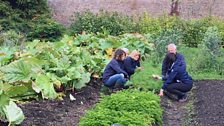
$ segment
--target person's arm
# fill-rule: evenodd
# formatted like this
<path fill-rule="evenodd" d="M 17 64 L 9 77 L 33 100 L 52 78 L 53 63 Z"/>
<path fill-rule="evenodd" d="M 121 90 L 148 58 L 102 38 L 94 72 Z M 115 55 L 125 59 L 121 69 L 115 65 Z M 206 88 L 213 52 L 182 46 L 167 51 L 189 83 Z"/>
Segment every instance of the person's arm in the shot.
<path fill-rule="evenodd" d="M 117 61 L 115 60 L 113 61 L 112 60 L 110 67 L 111 65 L 112 69 L 113 69 L 119 74 L 120 73 L 122 73 L 126 76 L 124 77 L 128 77 L 127 71 L 126 73 L 123 69 L 121 69 Z"/>
<path fill-rule="evenodd" d="M 185 60 L 183 55 L 179 53 L 176 54 L 176 59 L 175 63 L 173 67 L 180 66 L 181 65 L 185 65 L 186 66 Z"/>
<path fill-rule="evenodd" d="M 140 61 L 138 59 L 137 63 L 137 67 L 140 67 Z"/>
<path fill-rule="evenodd" d="M 124 62 L 125 71 L 130 74 L 133 74 L 135 72 L 136 66 L 134 68 L 132 64 L 132 59 L 129 57 L 125 59 Z"/>
<path fill-rule="evenodd" d="M 178 66 L 174 67 L 171 71 L 171 72 L 168 77 L 166 81 L 164 83 L 162 87 L 162 89 L 166 89 L 167 86 L 172 83 L 176 76 L 178 72 L 178 70 L 180 66 Z M 175 65 L 175 64 L 174 63 L 174 65 Z"/>

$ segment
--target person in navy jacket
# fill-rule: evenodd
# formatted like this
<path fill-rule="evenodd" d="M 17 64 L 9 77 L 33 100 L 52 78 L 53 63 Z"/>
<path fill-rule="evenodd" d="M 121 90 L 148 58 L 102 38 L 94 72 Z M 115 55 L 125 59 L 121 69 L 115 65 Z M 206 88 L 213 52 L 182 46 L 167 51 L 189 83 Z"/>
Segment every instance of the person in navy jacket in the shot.
<path fill-rule="evenodd" d="M 168 53 L 172 53 L 176 55 L 176 58 L 177 60 L 175 65 L 179 64 L 182 63 L 180 64 L 185 64 L 186 66 L 185 60 L 183 55 L 179 53 L 177 53 L 176 49 L 176 45 L 172 43 L 167 46 Z M 162 79 L 164 82 L 167 78 L 169 73 L 170 73 L 169 69 L 169 65 L 171 64 L 167 63 L 166 57 L 165 57 L 162 64 Z"/>
<path fill-rule="evenodd" d="M 124 61 L 124 67 L 126 72 L 128 73 L 129 77 L 136 72 L 134 71 L 140 67 L 140 53 L 136 50 L 135 50 L 130 54 L 131 55 L 127 57 Z"/>
<path fill-rule="evenodd" d="M 113 86 L 118 85 L 118 87 L 124 87 L 124 85 L 128 79 L 129 77 L 128 73 L 124 70 L 124 65 L 123 61 L 125 58 L 125 52 L 121 49 L 117 49 L 114 54 L 113 58 L 106 66 L 103 73 L 102 79 L 105 86 L 110 87 L 115 87 Z"/>
<path fill-rule="evenodd" d="M 186 93 L 190 91 L 192 87 L 193 83 L 192 77 L 190 76 L 186 70 L 186 65 L 185 61 L 184 61 L 182 56 L 174 54 L 175 53 L 168 53 L 165 58 L 166 62 L 165 61 L 165 65 L 167 65 L 168 69 L 168 75 L 166 79 L 164 79 L 164 82 L 161 90 L 159 95 L 162 96 L 163 96 L 163 91 L 166 90 L 166 91 L 175 95 L 177 95 L 178 99 L 178 101 L 183 102 L 187 100 L 187 96 Z"/>

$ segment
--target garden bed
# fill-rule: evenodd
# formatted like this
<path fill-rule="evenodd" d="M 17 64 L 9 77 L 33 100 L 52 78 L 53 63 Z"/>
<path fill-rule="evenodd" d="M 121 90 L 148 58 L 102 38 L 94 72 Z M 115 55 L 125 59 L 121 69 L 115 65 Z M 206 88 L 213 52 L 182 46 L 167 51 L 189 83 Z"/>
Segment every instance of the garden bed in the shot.
<path fill-rule="evenodd" d="M 194 87 L 189 94 L 188 102 L 181 103 L 174 101 L 169 100 L 167 97 L 162 97 L 161 102 L 161 106 L 164 108 L 163 119 L 164 126 L 181 126 L 179 125 L 188 126 L 211 126 L 209 125 L 221 126 L 224 124 L 223 119 L 224 121 L 224 99 L 223 95 L 224 85 L 224 81 L 212 80 L 205 80 L 201 81 L 194 81 Z M 100 84 L 93 82 L 78 92 L 72 93 L 76 99 L 75 101 L 70 101 L 68 95 L 62 101 L 54 100 L 55 101 L 49 100 L 35 101 L 25 104 L 19 106 L 23 109 L 26 118 L 20 126 L 46 126 L 44 125 L 53 126 L 70 125 L 77 126 L 80 118 L 86 112 L 84 111 L 91 107 L 99 100 L 100 92 Z"/>
<path fill-rule="evenodd" d="M 162 100 L 161 104 L 164 109 L 163 120 L 164 126 L 181 126 L 179 125 L 186 126 L 213 126 L 211 125 L 218 126 L 223 126 L 224 124 L 224 99 L 223 95 L 224 89 L 224 81 L 212 80 L 204 80 L 202 81 L 195 81 L 194 83 L 194 87 L 190 93 L 189 94 L 189 98 L 187 102 L 183 103 L 181 103 L 167 99 L 166 97 L 162 98 Z"/>
<path fill-rule="evenodd" d="M 64 100 L 50 100 L 34 101 L 26 104 L 20 105 L 23 111 L 26 118 L 21 125 L 22 126 L 32 126 L 60 126 L 64 125 L 65 126 L 76 126 L 78 123 L 80 118 L 85 112 L 85 110 L 91 107 L 98 101 L 99 97 L 100 84 L 98 84 L 94 82 L 91 83 L 78 92 L 70 93 L 77 99 L 73 101 L 70 101 L 68 93 Z"/>
<path fill-rule="evenodd" d="M 223 97 L 224 91 L 224 81 L 213 80 L 207 81 L 209 80 L 205 80 L 203 81 L 197 81 L 196 84 L 196 90 L 193 91 L 196 97 L 196 100 L 194 104 L 195 108 L 195 118 L 194 125 L 205 126 L 223 126 L 224 124 L 224 95 Z"/>

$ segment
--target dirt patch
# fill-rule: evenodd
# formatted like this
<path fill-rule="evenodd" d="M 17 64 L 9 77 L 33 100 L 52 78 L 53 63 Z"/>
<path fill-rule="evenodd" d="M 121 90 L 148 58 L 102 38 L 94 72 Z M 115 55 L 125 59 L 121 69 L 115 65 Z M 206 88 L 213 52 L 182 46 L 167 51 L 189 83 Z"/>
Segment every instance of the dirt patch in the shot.
<path fill-rule="evenodd" d="M 163 122 L 164 126 L 182 126 L 186 124 L 187 120 L 189 119 L 188 115 L 189 109 L 187 106 L 191 103 L 192 99 L 192 98 L 190 95 L 187 102 L 181 103 L 177 101 L 171 100 L 167 97 L 165 96 L 161 98 L 161 105 L 164 111 L 163 114 Z M 190 125 L 185 125 L 187 126 L 189 126 Z"/>
<path fill-rule="evenodd" d="M 26 118 L 22 124 L 20 125 L 23 126 L 71 126 L 75 126 L 78 124 L 80 117 L 84 115 L 86 109 L 90 108 L 91 107 L 97 102 L 99 98 L 99 94 L 100 86 L 97 82 L 92 82 L 91 84 L 85 87 L 80 91 L 72 94 L 76 99 L 75 101 L 70 101 L 68 94 L 62 101 L 56 100 L 50 100 L 34 101 L 26 104 L 20 105 L 24 113 Z"/>
<path fill-rule="evenodd" d="M 161 98 L 161 106 L 163 107 L 164 111 L 163 116 L 163 120 L 164 126 L 223 126 L 224 124 L 224 99 L 223 95 L 224 89 L 224 81 L 212 80 L 207 80 L 203 81 L 196 81 L 195 80 L 193 89 L 188 94 L 188 101 L 183 103 L 178 102 L 170 100 L 166 97 Z"/>
<path fill-rule="evenodd" d="M 224 95 L 223 97 L 224 91 L 224 80 L 222 81 L 212 80 L 214 81 L 209 80 L 211 81 L 204 80 L 206 81 L 197 81 L 195 87 L 196 85 L 196 90 L 193 91 L 196 97 L 196 100 L 194 104 L 196 112 L 195 110 L 195 112 L 196 116 L 194 120 L 195 120 L 193 124 L 191 125 L 200 126 L 223 126 L 224 124 Z"/>

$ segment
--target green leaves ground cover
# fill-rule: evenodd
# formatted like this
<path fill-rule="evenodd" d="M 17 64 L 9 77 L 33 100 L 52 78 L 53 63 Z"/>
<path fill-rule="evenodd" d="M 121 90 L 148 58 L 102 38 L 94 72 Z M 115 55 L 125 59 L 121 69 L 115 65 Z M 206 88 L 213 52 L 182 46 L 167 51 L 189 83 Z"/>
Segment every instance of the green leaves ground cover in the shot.
<path fill-rule="evenodd" d="M 162 111 L 160 107 L 160 98 L 153 93 L 151 92 L 141 92 L 137 90 L 127 90 L 125 91 L 121 91 L 111 95 L 112 96 L 107 96 L 102 99 L 93 109 L 88 111 L 85 116 L 81 118 L 79 125 L 82 126 L 92 126 L 96 125 L 101 126 L 107 126 L 113 124 L 120 124 L 126 126 L 147 126 L 155 124 L 162 125 Z"/>
<path fill-rule="evenodd" d="M 153 62 L 151 58 L 152 57 L 148 58 L 145 61 L 141 62 L 141 66 L 143 67 L 143 70 L 137 70 L 134 75 L 131 76 L 130 82 L 127 83 L 132 84 L 137 88 L 140 89 L 147 91 L 149 90 L 152 91 L 156 91 L 156 92 L 160 89 L 162 85 L 162 81 L 160 80 L 156 80 L 152 78 L 153 73 L 154 74 L 161 75 L 161 64 L 153 64 Z"/>

